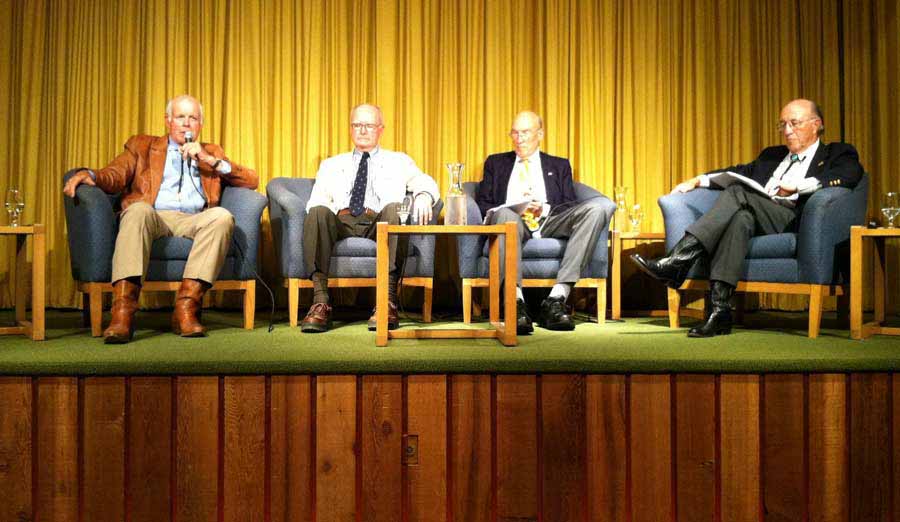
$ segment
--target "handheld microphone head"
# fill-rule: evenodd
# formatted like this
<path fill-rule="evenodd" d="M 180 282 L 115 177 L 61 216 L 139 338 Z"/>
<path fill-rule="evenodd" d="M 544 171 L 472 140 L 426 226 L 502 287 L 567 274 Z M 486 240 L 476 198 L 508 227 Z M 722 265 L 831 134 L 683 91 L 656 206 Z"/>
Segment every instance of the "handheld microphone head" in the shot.
<path fill-rule="evenodd" d="M 194 138 L 192 131 L 186 131 L 185 134 L 185 142 L 188 143 L 193 142 Z"/>

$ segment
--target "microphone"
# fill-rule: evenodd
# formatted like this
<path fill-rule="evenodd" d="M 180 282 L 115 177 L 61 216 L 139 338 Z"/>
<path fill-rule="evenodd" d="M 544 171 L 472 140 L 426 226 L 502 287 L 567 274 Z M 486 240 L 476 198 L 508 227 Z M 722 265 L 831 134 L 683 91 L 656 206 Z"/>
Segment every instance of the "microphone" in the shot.
<path fill-rule="evenodd" d="M 185 134 L 185 143 L 192 143 L 194 140 L 194 136 L 192 132 L 193 131 L 186 131 Z M 189 174 L 192 167 L 192 158 L 188 155 L 187 161 L 189 172 Z"/>

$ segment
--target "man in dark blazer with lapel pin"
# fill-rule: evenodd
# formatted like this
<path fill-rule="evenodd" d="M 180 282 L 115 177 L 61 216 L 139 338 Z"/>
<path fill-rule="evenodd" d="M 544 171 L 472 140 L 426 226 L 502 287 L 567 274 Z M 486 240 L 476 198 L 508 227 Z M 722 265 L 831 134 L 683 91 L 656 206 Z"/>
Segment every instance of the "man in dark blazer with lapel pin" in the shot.
<path fill-rule="evenodd" d="M 570 163 L 567 159 L 550 155 L 539 150 L 540 143 L 544 135 L 542 119 L 535 112 L 523 111 L 516 116 L 509 134 L 514 147 L 513 151 L 490 155 L 485 162 L 483 178 L 479 185 L 476 200 L 484 216 L 488 215 L 488 210 L 504 205 L 528 201 L 528 205 L 518 211 L 510 207 L 498 209 L 489 216 L 488 224 L 516 222 L 518 226 L 520 249 L 517 256 L 521 268 L 521 249 L 526 241 L 533 237 L 568 239 L 555 284 L 547 298 L 542 302 L 539 323 L 542 327 L 553 330 L 573 330 L 574 324 L 571 315 L 567 313 L 566 302 L 573 286 L 578 281 L 595 248 L 601 231 L 608 226 L 608 218 L 599 200 L 577 201 Z M 528 315 L 521 287 L 522 269 L 518 273 L 517 296 L 517 333 L 522 335 L 533 332 L 532 320 Z"/>
<path fill-rule="evenodd" d="M 710 256 L 710 288 L 712 311 L 706 323 L 689 331 L 690 337 L 706 337 L 730 333 L 732 323 L 730 300 L 740 276 L 751 238 L 755 236 L 780 233 L 796 230 L 804 204 L 812 193 L 823 187 L 840 186 L 854 188 L 864 172 L 854 146 L 844 143 L 822 143 L 819 138 L 824 132 L 824 121 L 821 109 L 814 101 L 799 99 L 790 102 L 782 109 L 777 127 L 786 145 L 765 148 L 753 162 L 712 171 L 677 185 L 672 192 L 687 192 L 698 187 L 719 188 L 716 174 L 730 171 L 752 179 L 764 187 L 765 195 L 739 182 L 728 185 L 711 210 L 690 226 L 685 234 L 666 257 L 656 260 L 646 260 L 636 253 L 630 257 L 643 271 L 673 288 L 681 286 L 695 261 L 703 256 Z"/>

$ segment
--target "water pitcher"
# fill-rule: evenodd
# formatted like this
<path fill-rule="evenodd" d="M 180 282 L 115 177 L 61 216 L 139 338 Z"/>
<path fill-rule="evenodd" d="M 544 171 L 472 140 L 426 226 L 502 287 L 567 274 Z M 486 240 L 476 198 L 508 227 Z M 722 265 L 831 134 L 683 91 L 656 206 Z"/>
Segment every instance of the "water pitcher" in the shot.
<path fill-rule="evenodd" d="M 467 225 L 467 197 L 463 191 L 461 186 L 462 172 L 464 168 L 464 163 L 447 163 L 446 165 L 449 175 L 449 187 L 446 199 L 446 205 L 445 224 L 450 225 Z"/>

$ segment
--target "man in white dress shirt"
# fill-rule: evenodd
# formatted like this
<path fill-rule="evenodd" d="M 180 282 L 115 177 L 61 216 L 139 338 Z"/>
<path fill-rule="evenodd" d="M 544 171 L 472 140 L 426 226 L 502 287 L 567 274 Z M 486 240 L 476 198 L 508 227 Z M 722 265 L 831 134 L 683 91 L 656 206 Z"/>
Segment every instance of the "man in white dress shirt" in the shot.
<path fill-rule="evenodd" d="M 855 147 L 845 143 L 822 143 L 819 138 L 824 132 L 824 120 L 820 107 L 810 100 L 798 99 L 790 102 L 782 109 L 777 128 L 782 135 L 785 145 L 766 148 L 753 162 L 721 169 L 695 177 L 676 186 L 673 192 L 688 192 L 698 187 L 718 188 L 715 173 L 733 172 L 754 180 L 766 190 L 763 194 L 741 183 L 729 184 L 710 210 L 688 228 L 684 236 L 667 256 L 658 260 L 645 260 L 638 254 L 631 255 L 632 260 L 645 272 L 673 288 L 679 288 L 696 260 L 703 256 L 710 256 L 710 287 L 712 312 L 706 323 L 689 331 L 690 337 L 706 337 L 731 333 L 730 299 L 742 273 L 744 259 L 748 253 L 750 239 L 755 236 L 780 233 L 796 230 L 803 206 L 810 195 L 821 187 L 838 186 L 853 188 L 859 181 L 863 172 Z"/>
<path fill-rule="evenodd" d="M 414 223 L 426 224 L 432 219 L 432 207 L 439 197 L 438 186 L 432 178 L 420 170 L 412 159 L 404 153 L 387 150 L 379 146 L 379 141 L 385 129 L 381 108 L 370 104 L 362 104 L 351 110 L 350 131 L 355 150 L 326 159 L 321 163 L 307 207 L 303 240 L 305 263 L 310 272 L 314 287 L 313 304 L 300 325 L 303 332 L 326 332 L 330 325 L 332 308 L 329 303 L 328 284 L 328 272 L 334 244 L 347 237 L 375 238 L 377 222 L 400 223 L 398 208 L 407 192 L 411 192 L 414 198 L 412 217 Z M 407 251 L 408 235 L 394 235 L 389 240 L 390 265 L 388 322 L 390 330 L 398 327 L 397 299 L 397 284 Z M 374 330 L 374 312 L 369 321 L 369 328 Z"/>

